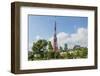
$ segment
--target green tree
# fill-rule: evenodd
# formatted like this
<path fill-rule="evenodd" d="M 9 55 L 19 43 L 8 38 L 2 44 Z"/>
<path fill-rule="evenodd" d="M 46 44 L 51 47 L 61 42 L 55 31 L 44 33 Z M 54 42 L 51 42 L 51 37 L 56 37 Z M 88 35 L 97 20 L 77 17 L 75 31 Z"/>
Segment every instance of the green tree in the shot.
<path fill-rule="evenodd" d="M 79 55 L 80 53 L 80 58 L 86 58 L 88 53 L 87 49 L 85 48 L 80 48 Z"/>
<path fill-rule="evenodd" d="M 81 47 L 76 49 L 75 49 L 73 53 L 74 54 L 74 58 L 87 58 L 88 51 L 87 48 L 83 48 Z"/>
<path fill-rule="evenodd" d="M 34 60 L 34 56 L 32 51 L 28 51 L 28 58 L 29 62 L 30 60 Z"/>
<path fill-rule="evenodd" d="M 60 52 L 56 51 L 55 53 L 54 51 L 54 57 L 55 59 L 59 59 L 60 57 Z"/>
<path fill-rule="evenodd" d="M 72 52 L 67 52 L 67 58 L 69 59 L 73 59 L 74 58 L 73 55 L 74 57 L 73 52 L 71 53 Z"/>
<path fill-rule="evenodd" d="M 44 56 L 44 52 L 48 50 L 46 49 L 47 45 L 47 41 L 45 40 L 38 40 L 38 41 L 33 43 L 32 49 L 34 54 L 35 54 L 35 56 L 39 58 L 43 58 Z"/>
<path fill-rule="evenodd" d="M 38 41 L 33 43 L 33 45 L 32 50 L 36 53 L 41 53 L 39 52 L 44 51 L 45 48 L 46 50 L 47 42 L 46 40 L 38 40 Z"/>
<path fill-rule="evenodd" d="M 67 52 L 60 52 L 60 58 L 64 58 L 62 59 L 67 58 L 69 58 L 67 56 Z"/>
<path fill-rule="evenodd" d="M 53 48 L 51 42 L 52 41 L 48 41 L 48 50 L 53 50 Z"/>
<path fill-rule="evenodd" d="M 60 51 L 63 51 L 63 49 L 60 45 Z"/>
<path fill-rule="evenodd" d="M 68 45 L 66 44 L 64 44 L 64 51 L 67 51 L 68 49 Z"/>
<path fill-rule="evenodd" d="M 48 51 L 48 54 L 47 59 L 54 59 L 55 57 L 55 52 L 53 51 Z"/>
<path fill-rule="evenodd" d="M 49 59 L 53 58 L 53 48 L 51 42 L 52 41 L 48 41 L 48 48 L 47 59 Z"/>

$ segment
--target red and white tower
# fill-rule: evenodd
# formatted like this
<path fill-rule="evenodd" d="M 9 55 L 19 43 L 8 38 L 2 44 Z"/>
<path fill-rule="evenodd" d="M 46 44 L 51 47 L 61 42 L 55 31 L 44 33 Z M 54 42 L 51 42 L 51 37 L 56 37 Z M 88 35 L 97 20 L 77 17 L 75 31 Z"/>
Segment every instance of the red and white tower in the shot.
<path fill-rule="evenodd" d="M 56 52 L 58 49 L 57 39 L 56 32 L 56 21 L 55 23 L 54 30 L 54 34 L 53 45 L 53 50 Z"/>

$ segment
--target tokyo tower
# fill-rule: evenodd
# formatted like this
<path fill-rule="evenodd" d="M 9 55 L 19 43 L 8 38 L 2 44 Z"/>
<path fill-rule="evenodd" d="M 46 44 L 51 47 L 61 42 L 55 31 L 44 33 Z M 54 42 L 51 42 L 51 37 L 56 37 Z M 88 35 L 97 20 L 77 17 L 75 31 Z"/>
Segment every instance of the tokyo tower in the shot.
<path fill-rule="evenodd" d="M 57 39 L 56 32 L 56 20 L 55 22 L 54 28 L 54 32 L 53 45 L 53 50 L 56 52 L 58 49 Z"/>

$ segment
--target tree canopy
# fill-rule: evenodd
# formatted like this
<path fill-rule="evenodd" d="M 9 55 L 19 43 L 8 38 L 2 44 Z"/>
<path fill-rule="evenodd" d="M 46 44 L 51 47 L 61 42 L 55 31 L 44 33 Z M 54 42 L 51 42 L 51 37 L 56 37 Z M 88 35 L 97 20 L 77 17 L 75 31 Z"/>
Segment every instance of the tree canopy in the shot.
<path fill-rule="evenodd" d="M 63 45 L 65 46 L 64 47 L 60 46 L 58 50 L 59 51 L 55 51 L 54 52 L 53 47 L 51 43 L 51 41 L 43 40 L 45 39 L 41 39 L 35 42 L 33 42 L 32 51 L 29 51 L 28 54 L 28 60 L 42 60 L 57 59 L 72 59 L 87 58 L 88 56 L 88 48 L 79 46 L 80 45 L 76 45 L 72 48 L 74 49 L 68 49 L 68 47 L 67 43 Z"/>

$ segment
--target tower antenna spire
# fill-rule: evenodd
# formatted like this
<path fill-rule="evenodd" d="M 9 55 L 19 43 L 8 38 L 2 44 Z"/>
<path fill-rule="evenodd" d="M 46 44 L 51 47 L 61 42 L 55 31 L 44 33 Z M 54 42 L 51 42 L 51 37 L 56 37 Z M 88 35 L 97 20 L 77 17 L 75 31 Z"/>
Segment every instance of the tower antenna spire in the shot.
<path fill-rule="evenodd" d="M 55 16 L 54 29 L 54 33 L 53 46 L 53 50 L 56 51 L 58 50 L 57 38 L 56 33 L 57 35 L 56 28 L 56 16 Z"/>

